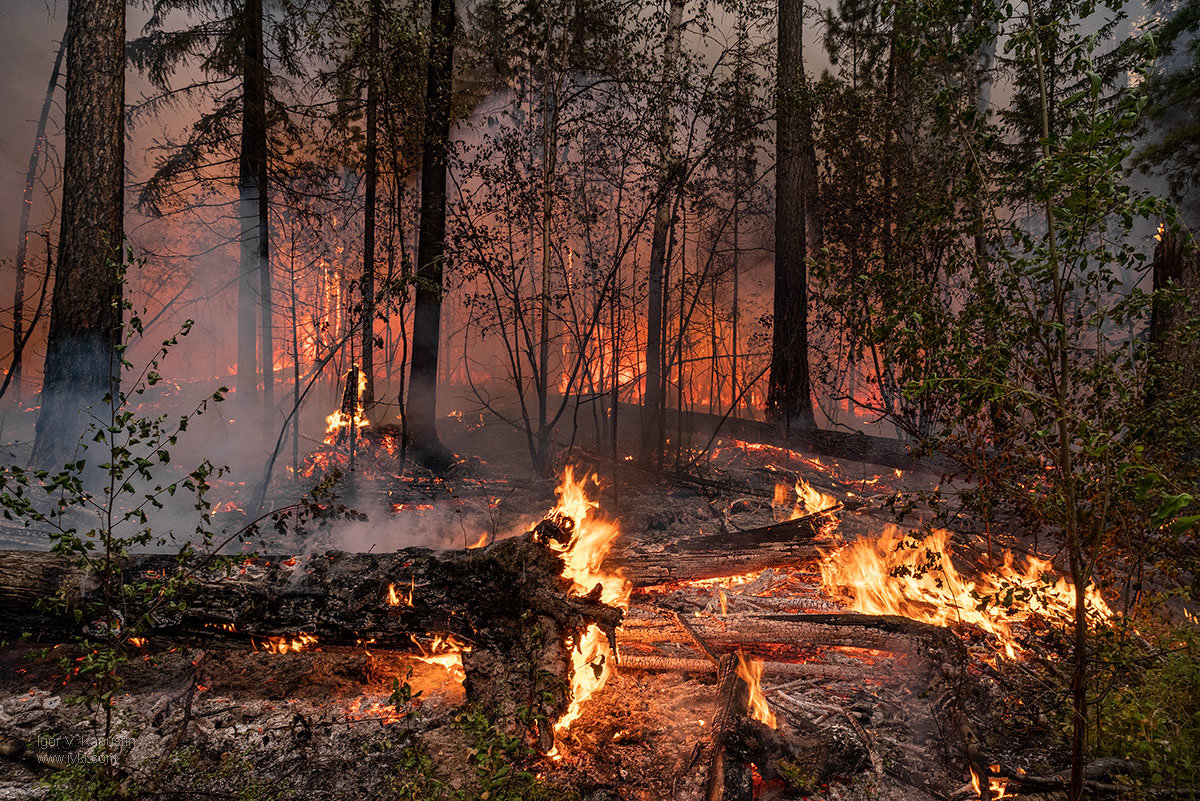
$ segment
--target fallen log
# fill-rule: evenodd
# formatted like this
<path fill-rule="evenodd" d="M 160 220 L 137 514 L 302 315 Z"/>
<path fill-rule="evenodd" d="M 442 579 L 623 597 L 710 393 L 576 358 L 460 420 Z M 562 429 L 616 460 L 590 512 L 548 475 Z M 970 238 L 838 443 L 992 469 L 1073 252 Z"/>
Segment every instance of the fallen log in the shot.
<path fill-rule="evenodd" d="M 759 528 L 694 537 L 667 543 L 638 544 L 616 552 L 610 558 L 608 564 L 623 571 L 635 588 L 745 574 L 765 569 L 817 563 L 820 558 L 815 541 L 829 518 L 831 510 Z"/>
<path fill-rule="evenodd" d="M 83 569 L 75 559 L 45 552 L 0 551 L 0 636 L 30 635 L 34 639 L 63 639 L 91 626 L 96 636 L 112 624 L 92 622 L 118 620 L 122 627 L 146 635 L 248 642 L 280 637 L 314 636 L 318 645 L 413 649 L 415 635 L 451 635 L 462 644 L 467 697 L 506 715 L 520 706 L 532 707 L 546 691 L 554 701 L 540 710 L 552 722 L 564 712 L 571 659 L 566 643 L 594 622 L 613 638 L 623 613 L 600 602 L 595 592 L 586 597 L 570 596 L 571 581 L 562 577 L 563 560 L 533 533 L 478 549 L 440 552 L 417 548 L 379 554 L 354 554 L 335 551 L 299 557 L 265 557 L 231 560 L 196 557 L 182 563 L 188 577 L 174 598 L 183 604 L 166 604 L 161 597 L 128 593 L 115 608 L 104 607 L 96 574 Z M 180 564 L 176 555 L 132 555 L 118 561 L 126 586 L 178 572 Z"/>
<path fill-rule="evenodd" d="M 895 671 L 877 671 L 873 665 L 860 668 L 816 662 L 788 662 L 768 661 L 763 664 L 764 678 L 774 680 L 790 680 L 802 678 L 812 678 L 830 681 L 861 681 L 880 672 L 891 675 Z M 622 670 L 712 674 L 717 672 L 718 666 L 707 659 L 680 657 L 621 655 L 618 660 L 618 668 Z"/>
<path fill-rule="evenodd" d="M 738 759 L 728 752 L 728 746 L 740 719 L 745 715 L 748 702 L 748 688 L 738 675 L 738 655 L 731 653 L 723 656 L 717 666 L 717 708 L 711 731 L 711 749 L 704 801 L 748 801 L 752 796 L 752 779 L 749 764 Z"/>

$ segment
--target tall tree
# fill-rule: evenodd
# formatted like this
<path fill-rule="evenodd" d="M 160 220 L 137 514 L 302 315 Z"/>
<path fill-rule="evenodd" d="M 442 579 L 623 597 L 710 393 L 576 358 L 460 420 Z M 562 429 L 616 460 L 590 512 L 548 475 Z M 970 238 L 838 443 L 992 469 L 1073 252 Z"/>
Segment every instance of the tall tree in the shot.
<path fill-rule="evenodd" d="M 663 63 L 663 86 L 658 149 L 658 189 L 652 233 L 648 275 L 646 375 L 642 438 L 643 452 L 648 456 L 658 451 L 663 437 L 664 367 L 663 355 L 666 253 L 673 206 L 673 199 L 669 190 L 672 179 L 672 157 L 674 130 L 673 88 L 676 84 L 676 71 L 680 50 L 680 31 L 684 6 L 683 0 L 671 0 L 666 27 Z"/>
<path fill-rule="evenodd" d="M 256 295 L 261 309 L 258 356 L 261 361 L 264 409 L 268 414 L 273 405 L 273 351 L 271 281 L 269 257 L 267 119 L 266 115 L 267 73 L 264 58 L 262 0 L 244 0 L 242 25 L 243 45 L 242 78 L 242 123 L 238 181 L 241 228 L 238 321 L 238 350 L 237 385 L 239 396 L 244 399 L 252 396 L 257 380 L 254 348 Z"/>
<path fill-rule="evenodd" d="M 59 254 L 57 261 L 40 412 L 37 422 L 33 463 L 45 467 L 59 466 L 72 457 L 84 429 L 85 418 L 80 409 L 100 406 L 105 396 L 116 393 L 120 376 L 119 346 L 121 339 L 124 161 L 125 0 L 71 0 L 68 6 L 67 37 L 67 73 L 62 207 Z"/>
<path fill-rule="evenodd" d="M 808 360 L 808 295 L 806 259 L 808 255 L 807 193 L 815 184 L 815 174 L 810 177 L 805 174 L 815 168 L 815 160 L 809 161 L 805 143 L 811 144 L 811 116 L 806 113 L 803 56 L 803 0 L 781 0 L 778 9 L 775 253 L 775 279 L 772 353 L 768 395 L 769 412 L 775 417 L 803 427 L 814 427 Z"/>
<path fill-rule="evenodd" d="M 439 440 L 436 426 L 437 376 L 446 233 L 446 179 L 450 128 L 455 25 L 456 21 L 454 0 L 431 0 L 430 34 L 429 38 L 421 180 L 421 205 L 419 221 L 413 335 L 407 415 L 411 449 L 415 457 L 435 467 L 444 465 L 450 456 Z"/>
<path fill-rule="evenodd" d="M 27 254 L 29 221 L 41 154 L 46 142 L 46 128 L 55 93 L 57 89 L 67 41 L 65 34 L 57 51 L 41 113 L 39 118 L 25 182 L 20 217 L 16 258 L 13 315 L 13 353 L 9 379 L 13 382 L 18 402 L 22 395 L 22 356 L 27 339 L 24 335 L 24 289 L 27 266 Z"/>
<path fill-rule="evenodd" d="M 374 403 L 375 293 L 375 241 L 378 171 L 378 119 L 379 65 L 376 60 L 380 45 L 379 36 L 381 10 L 379 0 L 371 0 L 369 7 L 366 98 L 365 107 L 365 183 L 363 249 L 363 267 L 360 285 L 362 300 L 362 325 L 361 366 L 365 379 L 361 402 L 367 414 L 371 416 Z"/>

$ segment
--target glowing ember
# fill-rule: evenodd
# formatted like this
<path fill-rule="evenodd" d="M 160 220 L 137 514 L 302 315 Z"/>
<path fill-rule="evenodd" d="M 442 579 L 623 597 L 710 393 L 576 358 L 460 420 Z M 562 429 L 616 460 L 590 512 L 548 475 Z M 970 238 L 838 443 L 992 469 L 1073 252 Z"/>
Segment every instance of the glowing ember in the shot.
<path fill-rule="evenodd" d="M 1007 793 L 1006 784 L 1005 780 L 994 778 L 989 778 L 989 790 L 992 799 L 996 800 L 1014 797 Z M 970 770 L 970 781 L 972 789 L 977 797 L 982 797 L 980 778 L 972 767 Z M 991 767 L 994 770 L 998 769 L 998 765 Z"/>
<path fill-rule="evenodd" d="M 859 540 L 823 557 L 820 567 L 825 590 L 853 610 L 870 614 L 900 615 L 939 626 L 960 622 L 975 625 L 997 638 L 1010 658 L 1016 658 L 1018 649 L 1011 624 L 1035 614 L 1066 624 L 1073 619 L 1075 587 L 1062 577 L 1054 579 L 1051 561 L 1026 556 L 1024 568 L 1017 568 L 1012 553 L 1007 553 L 1002 567 L 971 582 L 959 575 L 950 557 L 950 532 L 938 529 L 922 541 L 915 540 L 895 526 L 888 526 L 876 540 Z M 1091 586 L 1086 592 L 1088 615 L 1095 621 L 1111 620 L 1114 614 L 1097 590 Z"/>
<path fill-rule="evenodd" d="M 586 479 L 575 481 L 573 468 L 566 467 L 562 481 L 556 490 L 558 503 L 548 517 L 568 517 L 574 524 L 570 540 L 565 546 L 553 542 L 550 546 L 561 554 L 564 562 L 563 576 L 572 580 L 574 593 L 585 596 L 599 584 L 601 588 L 600 601 L 627 610 L 632 587 L 623 576 L 602 569 L 601 565 L 620 532 L 617 524 L 600 518 L 596 513 L 598 503 L 590 499 L 585 489 Z M 578 642 L 572 643 L 572 667 L 570 705 L 566 714 L 555 723 L 556 730 L 564 730 L 579 717 L 582 704 L 606 683 L 613 660 L 608 639 L 598 625 L 588 627 Z"/>
<path fill-rule="evenodd" d="M 451 678 L 461 682 L 466 678 L 462 660 L 462 654 L 471 650 L 470 646 L 452 635 L 435 635 L 428 646 L 422 643 L 414 636 L 409 635 L 413 642 L 420 649 L 421 654 L 415 658 L 428 664 L 438 665 L 445 669 Z"/>
<path fill-rule="evenodd" d="M 405 717 L 406 713 L 393 705 L 379 700 L 369 701 L 359 696 L 348 707 L 346 711 L 347 717 L 353 720 L 370 720 L 379 721 L 383 726 L 399 722 Z"/>
<path fill-rule="evenodd" d="M 400 594 L 396 589 L 395 584 L 389 584 L 388 589 L 387 601 L 390 606 L 400 606 L 402 605 L 412 607 L 415 590 L 415 576 L 410 581 L 410 586 L 405 594 Z"/>
<path fill-rule="evenodd" d="M 260 641 L 252 640 L 252 644 L 256 651 L 260 649 L 269 653 L 276 654 L 296 653 L 306 650 L 317 643 L 317 637 L 302 632 L 292 637 L 282 636 L 272 636 Z"/>
<path fill-rule="evenodd" d="M 739 650 L 737 654 L 739 662 L 737 672 L 738 677 L 745 683 L 749 691 L 747 707 L 750 717 L 774 729 L 777 725 L 776 717 L 770 708 L 762 691 L 761 682 L 763 667 L 763 661 L 749 659 Z"/>

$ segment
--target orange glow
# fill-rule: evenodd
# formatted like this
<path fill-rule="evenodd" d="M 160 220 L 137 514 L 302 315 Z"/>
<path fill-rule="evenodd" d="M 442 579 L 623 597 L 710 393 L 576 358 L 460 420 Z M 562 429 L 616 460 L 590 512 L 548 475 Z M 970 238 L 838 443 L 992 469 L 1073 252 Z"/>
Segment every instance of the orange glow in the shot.
<path fill-rule="evenodd" d="M 616 524 L 600 517 L 596 512 L 599 504 L 588 496 L 585 486 L 589 478 L 575 481 L 573 468 L 568 466 L 556 491 L 558 503 L 549 516 L 563 516 L 574 522 L 570 540 L 565 546 L 553 543 L 549 546 L 561 554 L 564 562 L 563 576 L 573 581 L 573 592 L 585 596 L 599 584 L 601 588 L 600 601 L 627 610 L 632 587 L 623 576 L 602 569 L 601 565 L 620 532 Z M 613 657 L 607 637 L 598 625 L 589 626 L 578 641 L 572 643 L 572 652 L 570 705 L 566 714 L 555 723 L 556 730 L 564 730 L 579 717 L 582 704 L 595 692 L 604 686 L 610 673 Z"/>
<path fill-rule="evenodd" d="M 894 526 L 888 526 L 876 540 L 859 540 L 824 556 L 820 565 L 825 591 L 855 611 L 871 614 L 900 615 L 936 625 L 948 625 L 960 622 L 974 625 L 995 636 L 1010 659 L 1020 653 L 1011 625 L 1034 614 L 1066 624 L 1073 620 L 1074 588 L 1063 576 L 1054 581 L 1051 561 L 1026 556 L 1024 567 L 1018 568 L 1011 553 L 1006 553 L 1003 566 L 972 581 L 960 576 L 951 558 L 949 531 L 937 530 L 920 542 Z M 1095 587 L 1087 588 L 1088 615 L 1097 622 L 1111 619 L 1114 614 Z M 981 599 L 999 598 L 1011 603 L 1011 612 L 999 603 L 990 603 L 981 609 Z"/>
<path fill-rule="evenodd" d="M 252 644 L 256 651 L 260 649 L 273 654 L 285 654 L 291 652 L 295 653 L 307 650 L 317 643 L 317 637 L 301 632 L 294 636 L 272 636 L 259 641 L 252 640 Z"/>
<path fill-rule="evenodd" d="M 357 429 L 362 429 L 367 427 L 369 423 L 362 404 L 362 397 L 366 387 L 366 373 L 356 367 L 353 368 L 357 372 L 358 380 L 354 412 L 348 417 L 340 407 L 326 417 L 326 430 L 325 443 L 331 445 L 335 443 L 339 435 L 352 425 Z"/>
<path fill-rule="evenodd" d="M 415 575 L 410 581 L 410 586 L 406 594 L 402 595 L 396 590 L 395 584 L 389 584 L 388 589 L 387 601 L 390 606 L 400 606 L 402 605 L 412 607 L 415 590 Z"/>
<path fill-rule="evenodd" d="M 413 657 L 428 664 L 441 666 L 451 678 L 460 682 L 465 679 L 465 671 L 462 660 L 462 654 L 471 650 L 468 644 L 449 634 L 443 635 L 435 635 L 428 645 L 421 642 L 414 636 L 410 634 L 410 639 L 420 650 L 420 654 Z"/>
<path fill-rule="evenodd" d="M 749 659 L 739 650 L 737 654 L 738 658 L 737 676 L 747 685 L 749 692 L 747 706 L 750 717 L 768 726 L 773 729 L 777 727 L 776 717 L 769 707 L 761 687 L 761 681 L 763 670 L 763 661 Z"/>

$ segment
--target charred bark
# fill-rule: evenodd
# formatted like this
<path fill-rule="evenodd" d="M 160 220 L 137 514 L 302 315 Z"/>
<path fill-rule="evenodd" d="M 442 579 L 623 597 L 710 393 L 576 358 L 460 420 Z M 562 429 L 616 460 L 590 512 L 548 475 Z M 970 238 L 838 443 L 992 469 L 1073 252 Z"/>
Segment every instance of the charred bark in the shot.
<path fill-rule="evenodd" d="M 258 359 L 261 363 L 264 414 L 273 408 L 273 347 L 271 278 L 269 265 L 268 177 L 266 99 L 267 91 L 267 73 L 264 57 L 262 0 L 244 0 L 242 20 L 243 32 L 243 64 L 242 127 L 239 154 L 239 216 L 241 220 L 237 389 L 243 400 L 252 397 L 258 380 L 258 369 L 255 356 L 255 299 L 259 304 Z"/>
<path fill-rule="evenodd" d="M 73 456 L 84 432 L 85 407 L 97 408 L 119 388 L 120 368 L 123 226 L 125 39 L 125 3 L 121 0 L 73 0 L 68 4 L 66 105 L 61 230 L 42 391 L 42 406 L 36 426 L 33 462 L 42 467 L 59 467 Z"/>
<path fill-rule="evenodd" d="M 450 461 L 449 454 L 439 440 L 436 425 L 438 355 L 440 342 L 440 319 L 445 253 L 447 158 L 449 147 L 455 26 L 456 22 L 454 0 L 431 0 L 431 26 L 428 58 L 421 182 L 421 204 L 418 237 L 413 332 L 407 412 L 407 425 L 412 456 L 434 468 L 444 468 Z"/>
<path fill-rule="evenodd" d="M 471 649 L 462 655 L 468 698 L 508 715 L 520 706 L 540 709 L 553 721 L 566 709 L 565 683 L 571 664 L 567 641 L 596 623 L 612 638 L 622 613 L 593 597 L 570 596 L 561 558 L 531 534 L 478 549 L 437 553 L 416 547 L 387 554 L 351 554 L 333 551 L 296 558 L 266 557 L 242 560 L 194 559 L 186 564 L 190 578 L 177 597 L 187 605 L 177 612 L 149 597 L 143 602 L 129 597 L 116 613 L 130 628 L 140 621 L 151 637 L 204 638 L 231 643 L 302 634 L 317 637 L 316 647 L 344 646 L 412 650 L 412 636 L 452 635 Z M 95 616 L 111 617 L 112 612 L 101 608 L 95 581 L 75 560 L 48 553 L 0 551 L 0 631 L 12 636 L 31 631 L 44 640 L 79 632 Z M 179 563 L 173 555 L 135 555 L 122 560 L 121 571 L 128 582 L 175 572 Z M 39 602 L 52 596 L 65 600 L 65 606 L 52 608 Z M 72 610 L 86 610 L 81 622 L 77 622 Z"/>
<path fill-rule="evenodd" d="M 737 673 L 738 655 L 731 653 L 723 656 L 718 665 L 717 711 L 712 726 L 710 759 L 704 801 L 749 801 L 753 794 L 750 766 L 729 752 L 727 747 L 739 720 L 745 714 L 748 701 L 748 689 Z"/>
<path fill-rule="evenodd" d="M 805 140 L 811 141 L 811 119 L 804 113 L 803 6 L 801 0 L 781 0 L 778 9 L 777 139 L 775 231 L 775 277 L 771 366 L 767 401 L 769 410 L 775 418 L 800 427 L 815 428 L 812 403 L 808 359 L 807 309 L 808 303 L 807 274 L 808 238 L 806 206 L 806 192 L 815 181 L 815 155 L 811 166 Z"/>
<path fill-rule="evenodd" d="M 365 116 L 365 185 L 363 251 L 363 268 L 360 283 L 362 302 L 362 334 L 360 363 L 365 379 L 361 401 L 367 418 L 373 419 L 374 394 L 375 304 L 375 240 L 378 173 L 378 65 L 375 60 L 379 49 L 380 0 L 372 0 L 370 8 Z"/>

